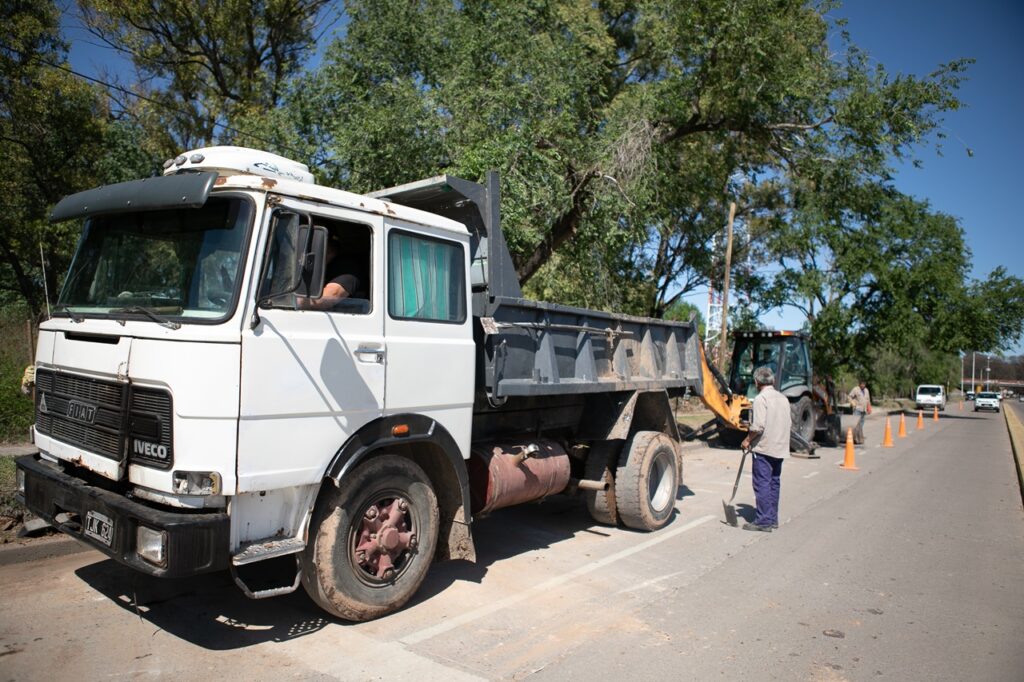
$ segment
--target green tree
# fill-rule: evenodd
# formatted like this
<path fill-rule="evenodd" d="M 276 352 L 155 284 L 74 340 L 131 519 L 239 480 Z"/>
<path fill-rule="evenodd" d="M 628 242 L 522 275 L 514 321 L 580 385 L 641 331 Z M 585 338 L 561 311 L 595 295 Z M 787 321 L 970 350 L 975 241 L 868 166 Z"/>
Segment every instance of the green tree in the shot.
<path fill-rule="evenodd" d="M 0 139 L 0 165 L 5 169 L 0 180 L 0 212 L 4 223 L 0 233 L 0 290 L 7 299 L 23 298 L 37 317 L 44 308 L 44 280 L 40 260 L 40 250 L 45 251 L 48 262 L 45 279 L 46 288 L 54 297 L 59 276 L 66 270 L 77 232 L 77 226 L 50 226 L 45 219 L 52 205 L 65 195 L 93 184 L 96 159 L 106 156 L 104 144 L 107 113 L 102 92 L 55 67 L 66 64 L 66 46 L 59 36 L 59 11 L 53 2 L 14 0 L 0 6 Z"/>
<path fill-rule="evenodd" d="M 797 0 L 707 1 L 669 4 L 628 0 L 470 3 L 357 1 L 347 3 L 347 33 L 330 47 L 320 68 L 295 84 L 282 110 L 253 117 L 246 126 L 291 147 L 310 145 L 323 151 L 318 172 L 326 181 L 361 190 L 401 183 L 443 170 L 474 179 L 493 166 L 502 172 L 503 222 L 520 278 L 532 296 L 555 290 L 561 302 L 584 303 L 589 279 L 606 281 L 606 292 L 623 292 L 633 311 L 663 315 L 678 294 L 703 285 L 714 272 L 712 237 L 725 226 L 725 205 L 737 198 L 750 222 L 798 199 L 792 192 L 775 191 L 780 180 L 820 175 L 820 167 L 839 166 L 852 179 L 885 178 L 891 159 L 907 156 L 936 130 L 944 113 L 961 105 L 955 95 L 965 62 L 945 64 L 926 77 L 892 77 L 847 41 L 840 56 L 828 49 L 831 3 L 810 4 Z M 739 250 L 757 247 L 754 233 L 738 238 Z M 568 260 L 591 262 L 567 268 Z"/>
<path fill-rule="evenodd" d="M 328 0 L 168 0 L 143 4 L 134 0 L 79 0 L 86 27 L 112 49 L 131 59 L 139 75 L 134 87 L 150 102 L 125 102 L 125 109 L 144 110 L 149 132 L 158 137 L 165 155 L 173 155 L 177 150 L 204 146 L 216 140 L 230 140 L 234 134 L 219 127 L 254 110 L 272 109 L 278 105 L 289 82 L 316 46 L 318 21 L 328 4 Z"/>

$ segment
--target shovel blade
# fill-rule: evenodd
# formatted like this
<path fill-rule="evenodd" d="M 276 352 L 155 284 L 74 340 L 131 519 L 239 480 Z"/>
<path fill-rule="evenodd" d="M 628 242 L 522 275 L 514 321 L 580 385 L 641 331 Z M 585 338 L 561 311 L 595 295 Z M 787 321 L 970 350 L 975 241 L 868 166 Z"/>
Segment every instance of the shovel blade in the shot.
<path fill-rule="evenodd" d="M 734 527 L 738 526 L 738 516 L 735 507 L 727 503 L 723 499 L 723 505 L 726 521 L 727 524 Z"/>

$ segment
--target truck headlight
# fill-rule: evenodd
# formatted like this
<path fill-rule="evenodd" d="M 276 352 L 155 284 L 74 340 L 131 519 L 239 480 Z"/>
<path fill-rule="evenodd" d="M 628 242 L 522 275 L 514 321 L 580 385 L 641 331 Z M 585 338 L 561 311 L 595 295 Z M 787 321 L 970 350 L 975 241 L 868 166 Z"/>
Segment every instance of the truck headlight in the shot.
<path fill-rule="evenodd" d="M 140 525 L 136 532 L 136 552 L 138 556 L 148 562 L 157 566 L 165 566 L 167 562 L 167 535 L 165 531 L 160 531 Z"/>
<path fill-rule="evenodd" d="M 16 472 L 16 483 L 17 491 L 23 494 L 25 493 L 25 473 L 23 469 L 17 467 Z"/>
<path fill-rule="evenodd" d="M 221 490 L 221 478 L 218 472 L 201 472 L 175 471 L 172 478 L 174 493 L 184 495 L 218 495 Z"/>

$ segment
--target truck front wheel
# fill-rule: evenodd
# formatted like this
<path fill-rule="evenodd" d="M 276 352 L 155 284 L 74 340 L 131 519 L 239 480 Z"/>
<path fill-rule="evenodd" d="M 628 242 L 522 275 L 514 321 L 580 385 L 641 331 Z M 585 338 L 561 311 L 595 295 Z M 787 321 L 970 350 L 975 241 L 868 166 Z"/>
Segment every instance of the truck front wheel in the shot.
<path fill-rule="evenodd" d="M 333 615 L 352 621 L 370 620 L 398 610 L 410 599 L 425 578 L 434 554 L 438 532 L 438 503 L 428 477 L 418 465 L 407 459 L 392 455 L 382 455 L 368 460 L 343 479 L 337 487 L 327 483 L 314 511 L 308 543 L 302 555 L 302 579 L 304 587 L 314 602 Z"/>
<path fill-rule="evenodd" d="M 678 488 L 677 458 L 674 443 L 666 434 L 654 431 L 640 431 L 635 434 L 621 454 L 615 480 L 616 505 L 619 518 L 627 527 L 639 530 L 655 530 L 666 525 L 671 518 Z"/>

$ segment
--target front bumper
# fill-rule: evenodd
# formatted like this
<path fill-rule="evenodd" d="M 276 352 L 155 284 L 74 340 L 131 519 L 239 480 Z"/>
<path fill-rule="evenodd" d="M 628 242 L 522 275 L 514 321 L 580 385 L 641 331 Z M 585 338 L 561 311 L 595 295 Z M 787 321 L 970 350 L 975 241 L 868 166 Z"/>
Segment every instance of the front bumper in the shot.
<path fill-rule="evenodd" d="M 30 511 L 66 533 L 123 564 L 150 575 L 161 577 L 182 577 L 229 568 L 229 516 L 225 513 L 179 513 L 152 508 L 64 473 L 40 459 L 38 455 L 27 455 L 17 459 L 17 465 L 25 474 L 25 492 L 18 498 Z M 141 525 L 166 533 L 166 566 L 155 566 L 136 555 L 136 528 Z M 85 521 L 90 510 L 112 521 L 109 545 L 85 532 Z"/>

